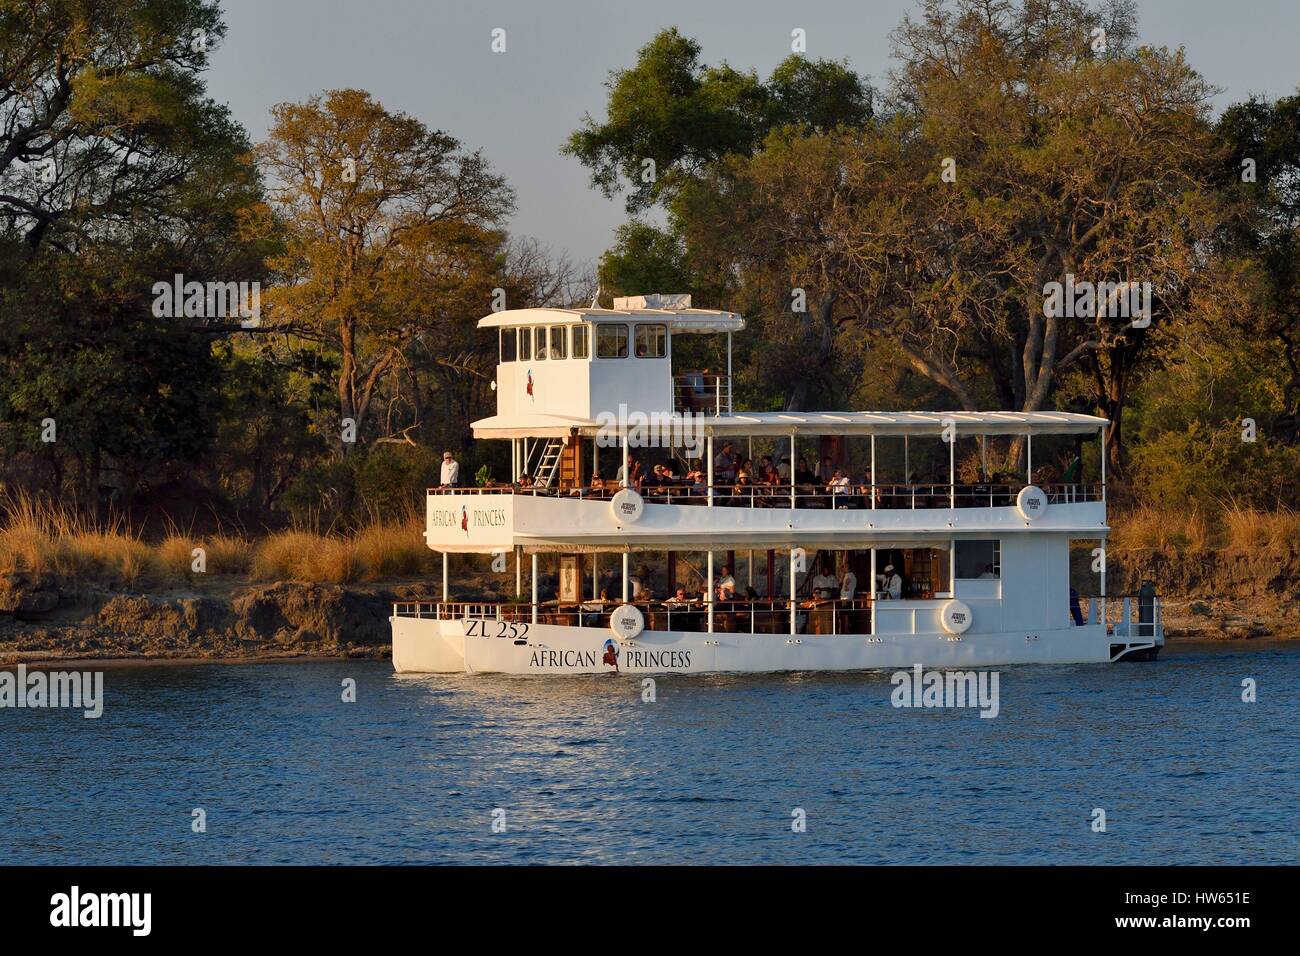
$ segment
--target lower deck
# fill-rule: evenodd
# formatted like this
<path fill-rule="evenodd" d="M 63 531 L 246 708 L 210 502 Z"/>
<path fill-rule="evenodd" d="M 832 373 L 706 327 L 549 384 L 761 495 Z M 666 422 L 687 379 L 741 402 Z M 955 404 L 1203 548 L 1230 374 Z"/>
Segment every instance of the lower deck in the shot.
<path fill-rule="evenodd" d="M 680 612 L 675 618 L 637 609 L 645 626 L 632 637 L 619 637 L 612 617 L 627 607 L 534 615 L 528 605 L 396 604 L 393 619 L 393 664 L 399 673 L 488 673 L 533 674 L 763 672 L 929 667 L 983 667 L 1030 663 L 1105 663 L 1133 655 L 1153 656 L 1164 642 L 1157 599 L 1143 605 L 1125 601 L 1087 603 L 1092 616 L 1080 624 L 1030 632 L 1000 631 L 965 634 L 882 628 L 878 613 L 875 631 L 870 630 L 871 615 L 855 607 L 840 608 L 835 601 L 802 607 L 773 609 L 764 602 L 730 602 L 731 606 Z M 712 628 L 699 615 L 713 614 Z M 1107 607 L 1120 611 L 1112 623 Z M 778 619 L 791 630 L 778 630 Z"/>

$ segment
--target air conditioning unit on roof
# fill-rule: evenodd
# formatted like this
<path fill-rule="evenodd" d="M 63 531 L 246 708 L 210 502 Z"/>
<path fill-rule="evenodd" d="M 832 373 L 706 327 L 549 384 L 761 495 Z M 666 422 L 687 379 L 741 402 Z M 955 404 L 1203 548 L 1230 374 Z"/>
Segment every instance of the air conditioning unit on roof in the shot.
<path fill-rule="evenodd" d="M 613 306 L 615 310 L 628 311 L 644 309 L 682 310 L 691 308 L 691 294 L 647 294 L 638 296 L 616 297 Z"/>

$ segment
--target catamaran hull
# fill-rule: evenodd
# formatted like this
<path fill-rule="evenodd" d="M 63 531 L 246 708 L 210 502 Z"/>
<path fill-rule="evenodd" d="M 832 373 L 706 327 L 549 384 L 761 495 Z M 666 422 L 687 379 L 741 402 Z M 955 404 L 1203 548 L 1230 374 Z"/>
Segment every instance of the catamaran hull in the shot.
<path fill-rule="evenodd" d="M 606 629 L 551 625 L 393 617 L 393 663 L 397 673 L 474 673 L 545 674 L 836 671 L 913 667 L 981 667 L 1037 663 L 1058 664 L 1110 662 L 1113 639 L 1101 624 L 1030 633 L 989 633 L 960 636 L 946 634 L 848 635 L 714 633 L 655 631 L 622 643 Z"/>

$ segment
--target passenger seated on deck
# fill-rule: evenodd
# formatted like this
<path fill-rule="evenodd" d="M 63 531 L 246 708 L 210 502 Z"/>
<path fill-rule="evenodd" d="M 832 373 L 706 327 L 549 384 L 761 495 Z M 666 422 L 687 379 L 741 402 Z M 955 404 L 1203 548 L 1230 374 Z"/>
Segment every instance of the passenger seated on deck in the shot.
<path fill-rule="evenodd" d="M 849 491 L 851 484 L 850 480 L 841 469 L 835 469 L 831 479 L 827 485 L 826 490 L 834 496 L 839 496 L 846 495 Z M 843 504 L 843 499 L 840 499 L 840 503 Z"/>
<path fill-rule="evenodd" d="M 599 474 L 592 477 L 590 487 L 583 496 L 589 497 L 600 498 L 604 497 L 606 491 L 604 480 Z"/>
<path fill-rule="evenodd" d="M 626 487 L 639 488 L 642 480 L 642 465 L 630 452 L 627 457 L 625 465 L 618 470 L 615 481 L 621 486 Z"/>
<path fill-rule="evenodd" d="M 668 599 L 665 603 L 670 609 L 678 609 L 690 607 L 692 602 L 688 596 L 685 587 L 679 585 L 676 589 L 673 596 Z"/>
<path fill-rule="evenodd" d="M 732 500 L 734 504 L 746 505 L 750 504 L 755 492 L 752 482 L 751 476 L 746 472 L 742 472 L 737 478 L 733 490 Z"/>
<path fill-rule="evenodd" d="M 525 472 L 520 475 L 516 484 L 521 488 L 529 488 L 533 484 L 531 476 Z"/>
<path fill-rule="evenodd" d="M 662 484 L 662 465 L 656 464 L 652 466 L 651 473 L 643 478 L 642 483 L 643 488 L 648 488 L 652 489 L 658 487 Z"/>
<path fill-rule="evenodd" d="M 809 467 L 806 457 L 802 456 L 798 458 L 797 465 L 795 472 L 795 482 L 801 489 L 811 491 L 813 485 L 815 485 L 817 478 Z"/>

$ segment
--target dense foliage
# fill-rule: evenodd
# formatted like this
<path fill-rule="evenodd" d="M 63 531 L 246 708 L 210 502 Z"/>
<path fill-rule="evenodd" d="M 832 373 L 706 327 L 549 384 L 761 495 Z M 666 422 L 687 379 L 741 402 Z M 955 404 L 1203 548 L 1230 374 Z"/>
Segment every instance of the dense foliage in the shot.
<path fill-rule="evenodd" d="M 690 291 L 698 304 L 744 312 L 754 330 L 737 338 L 738 398 L 751 408 L 1066 408 L 1109 417 L 1108 460 L 1136 497 L 1169 504 L 1295 506 L 1300 399 L 1300 95 L 1210 110 L 1211 87 L 1181 52 L 1142 44 L 1133 5 L 1062 0 L 925 0 L 893 33 L 896 69 L 876 88 L 845 64 L 791 54 L 768 75 L 706 62 L 700 44 L 673 28 L 650 38 L 634 63 L 610 77 L 605 113 L 584 118 L 563 147 L 607 195 L 624 194 L 630 218 L 598 266 L 602 295 Z M 505 231 L 515 195 L 481 152 L 356 90 L 339 89 L 274 108 L 267 140 L 257 145 L 205 91 L 202 75 L 226 31 L 217 4 L 203 0 L 0 0 L 0 491 L 44 493 L 101 516 L 113 510 L 160 524 L 347 527 L 406 514 L 436 474 L 443 446 L 461 449 L 462 474 L 506 475 L 507 450 L 469 441 L 468 422 L 491 412 L 494 344 L 474 323 L 499 301 L 513 307 L 581 301 L 596 289 L 567 262 Z M 1045 287 L 1072 276 L 1097 282 L 1151 282 L 1151 323 L 1044 313 Z M 260 313 L 158 308 L 156 283 L 261 283 Z M 712 342 L 697 336 L 681 348 L 707 365 Z M 991 450 L 1016 468 L 1023 450 L 1011 443 Z"/>

